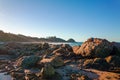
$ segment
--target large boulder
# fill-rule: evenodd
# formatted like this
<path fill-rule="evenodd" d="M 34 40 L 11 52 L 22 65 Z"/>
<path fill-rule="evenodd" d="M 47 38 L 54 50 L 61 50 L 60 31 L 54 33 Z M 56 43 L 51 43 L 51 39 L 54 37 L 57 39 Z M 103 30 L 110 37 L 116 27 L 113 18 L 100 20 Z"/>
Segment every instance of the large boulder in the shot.
<path fill-rule="evenodd" d="M 89 39 L 81 45 L 81 46 L 75 53 L 78 55 L 82 55 L 84 57 L 99 57 L 103 58 L 107 56 L 109 56 L 113 49 L 113 45 L 108 41 L 104 39 L 95 38 L 91 38 Z"/>
<path fill-rule="evenodd" d="M 20 66 L 24 68 L 30 68 L 35 66 L 40 59 L 40 57 L 32 55 L 33 56 L 24 56 L 20 58 L 16 61 L 16 66 Z"/>

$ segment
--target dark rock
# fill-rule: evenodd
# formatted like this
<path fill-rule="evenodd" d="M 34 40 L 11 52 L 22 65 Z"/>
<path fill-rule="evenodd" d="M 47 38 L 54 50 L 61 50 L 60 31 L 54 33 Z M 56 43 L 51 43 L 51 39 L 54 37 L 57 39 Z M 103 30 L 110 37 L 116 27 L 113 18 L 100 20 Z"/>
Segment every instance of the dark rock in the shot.
<path fill-rule="evenodd" d="M 14 42 L 9 42 L 5 44 L 5 47 L 15 49 L 21 49 L 22 48 L 22 44 Z"/>
<path fill-rule="evenodd" d="M 24 56 L 17 60 L 16 62 L 16 66 L 20 66 L 24 68 L 27 68 L 34 67 L 41 58 L 37 56 L 32 56 L 34 55 L 30 56 Z"/>
<path fill-rule="evenodd" d="M 100 70 L 109 70 L 110 66 L 104 58 L 95 58 L 93 63 L 93 67 L 92 68 Z"/>
<path fill-rule="evenodd" d="M 116 67 L 120 67 L 120 57 L 118 56 L 108 56 L 106 59 L 106 60 L 111 66 Z"/>
<path fill-rule="evenodd" d="M 89 59 L 85 60 L 84 64 L 83 65 L 84 68 L 91 68 L 101 70 L 108 70 L 110 66 L 106 61 L 105 59 L 101 58 L 96 58 L 94 59 Z"/>
<path fill-rule="evenodd" d="M 11 72 L 10 76 L 11 75 L 15 80 L 24 80 L 25 78 L 24 79 L 25 74 L 24 73 L 16 72 Z"/>
<path fill-rule="evenodd" d="M 59 57 L 53 57 L 51 63 L 52 66 L 56 68 L 57 67 L 63 66 L 64 65 L 64 61 Z"/>
<path fill-rule="evenodd" d="M 49 48 L 49 44 L 47 43 L 43 43 L 41 47 L 43 49 L 48 49 Z"/>
<path fill-rule="evenodd" d="M 83 66 L 85 68 L 89 68 L 93 67 L 93 65 L 94 59 L 88 59 L 84 61 Z"/>
<path fill-rule="evenodd" d="M 42 74 L 43 72 L 43 77 L 46 78 L 52 78 L 55 74 L 55 69 L 50 65 L 52 64 L 46 64 L 44 68 L 43 69 L 43 70 Z"/>
<path fill-rule="evenodd" d="M 71 74 L 71 80 L 93 80 L 91 79 L 86 75 L 76 74 L 75 74 Z"/>
<path fill-rule="evenodd" d="M 71 46 L 67 44 L 62 44 L 62 46 L 61 47 L 65 49 L 65 50 L 69 52 L 73 52 L 73 50 Z"/>
<path fill-rule="evenodd" d="M 120 43 L 112 42 L 113 46 L 114 44 L 113 50 L 111 54 L 112 55 L 120 56 Z"/>
<path fill-rule="evenodd" d="M 7 51 L 9 50 L 4 47 L 3 47 L 1 48 L 0 49 L 0 55 L 8 55 L 9 52 Z"/>

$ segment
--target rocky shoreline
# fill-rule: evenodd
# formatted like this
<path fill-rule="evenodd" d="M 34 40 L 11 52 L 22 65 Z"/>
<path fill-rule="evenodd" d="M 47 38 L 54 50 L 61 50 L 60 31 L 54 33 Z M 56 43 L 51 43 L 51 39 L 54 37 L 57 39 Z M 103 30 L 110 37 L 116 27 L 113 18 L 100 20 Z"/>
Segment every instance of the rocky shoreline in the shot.
<path fill-rule="evenodd" d="M 7 72 L 7 74 L 11 75 L 12 79 L 13 80 L 109 80 L 120 80 L 120 44 L 114 43 L 104 39 L 95 38 L 91 38 L 86 41 L 80 46 L 76 46 L 72 47 L 71 46 L 67 44 L 63 44 L 57 45 L 45 43 L 35 44 L 25 44 L 15 43 L 13 42 L 0 45 L 0 72 L 2 73 Z"/>

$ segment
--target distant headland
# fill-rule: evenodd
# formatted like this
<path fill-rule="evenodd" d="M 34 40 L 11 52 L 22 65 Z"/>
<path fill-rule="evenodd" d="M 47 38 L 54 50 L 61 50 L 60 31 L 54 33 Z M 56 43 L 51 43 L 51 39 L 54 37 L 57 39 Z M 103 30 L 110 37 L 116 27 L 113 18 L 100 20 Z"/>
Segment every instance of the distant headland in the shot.
<path fill-rule="evenodd" d="M 65 40 L 61 38 L 55 37 L 57 36 L 51 36 L 46 38 L 42 38 L 27 36 L 19 34 L 7 33 L 1 30 L 0 31 L 0 41 L 3 42 L 9 42 L 10 41 L 15 42 L 13 41 L 18 42 L 77 42 L 75 40 L 71 38 L 67 40 Z"/>

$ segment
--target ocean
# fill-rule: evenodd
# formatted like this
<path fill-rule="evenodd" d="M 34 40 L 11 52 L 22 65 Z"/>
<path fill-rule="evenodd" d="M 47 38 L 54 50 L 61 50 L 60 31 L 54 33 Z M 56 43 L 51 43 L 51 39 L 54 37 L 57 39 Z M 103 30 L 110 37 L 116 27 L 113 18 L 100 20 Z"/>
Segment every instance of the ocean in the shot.
<path fill-rule="evenodd" d="M 59 45 L 62 44 L 68 44 L 73 47 L 74 46 L 78 46 L 82 45 L 83 42 L 49 42 L 49 44 Z"/>
<path fill-rule="evenodd" d="M 82 45 L 83 42 L 47 42 L 47 43 L 56 45 L 65 44 L 69 44 L 71 46 L 78 46 Z M 28 44 L 35 44 L 44 43 L 42 42 L 19 42 L 17 43 Z M 0 44 L 4 44 L 6 42 L 0 42 Z"/>
<path fill-rule="evenodd" d="M 83 44 L 83 42 L 72 42 L 74 43 L 69 43 L 69 45 L 73 47 L 74 46 L 79 46 Z"/>

